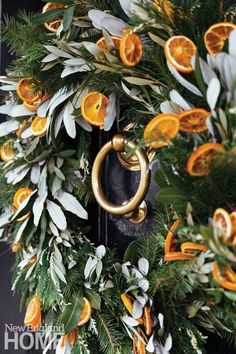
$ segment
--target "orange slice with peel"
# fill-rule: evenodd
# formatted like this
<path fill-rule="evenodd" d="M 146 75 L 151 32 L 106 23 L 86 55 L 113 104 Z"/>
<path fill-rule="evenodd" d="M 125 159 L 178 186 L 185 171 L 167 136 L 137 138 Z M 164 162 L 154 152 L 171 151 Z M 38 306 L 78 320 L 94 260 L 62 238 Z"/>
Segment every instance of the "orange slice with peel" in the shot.
<path fill-rule="evenodd" d="M 17 243 L 13 244 L 11 249 L 12 251 L 12 253 L 16 253 L 21 247 L 22 246 L 22 242 L 15 242 Z"/>
<path fill-rule="evenodd" d="M 209 174 L 211 169 L 212 164 L 214 155 L 217 153 L 225 151 L 223 145 L 215 143 L 208 143 L 200 146 L 196 149 L 188 159 L 186 168 L 189 175 L 194 176 L 205 176 Z"/>
<path fill-rule="evenodd" d="M 103 37 L 98 40 L 96 44 L 99 48 L 100 49 L 105 52 L 108 51 L 108 52 L 113 49 L 114 49 L 114 47 L 117 49 L 119 49 L 120 48 L 121 38 L 117 36 L 111 36 L 111 38 L 114 44 L 113 48 L 112 46 L 111 48 L 107 47 L 107 44 L 105 38 Z"/>
<path fill-rule="evenodd" d="M 133 342 L 133 353 L 136 354 L 146 354 L 145 344 L 143 340 L 141 338 L 143 338 L 144 338 L 144 336 L 143 332 L 139 329 L 138 328 L 138 332 L 140 336 L 141 337 L 140 339 L 138 336 L 134 335 Z"/>
<path fill-rule="evenodd" d="M 236 211 L 235 211 L 230 214 L 231 224 L 232 229 L 231 233 L 230 240 L 233 246 L 236 246 Z"/>
<path fill-rule="evenodd" d="M 176 229 L 180 224 L 181 222 L 180 220 L 176 220 L 172 225 L 166 237 L 165 242 L 165 254 L 167 254 L 171 252 L 175 252 L 176 251 L 175 244 L 175 240 L 174 233 Z"/>
<path fill-rule="evenodd" d="M 12 139 L 8 139 L 2 146 L 0 152 L 0 156 L 3 162 L 8 162 L 14 159 L 15 154 L 14 153 L 14 140 Z"/>
<path fill-rule="evenodd" d="M 220 22 L 222 23 L 217 23 L 211 26 L 207 31 L 204 36 L 204 40 L 205 46 L 208 52 L 213 56 L 222 51 L 223 48 L 226 40 L 228 39 L 231 32 L 236 28 L 236 24 L 234 24 L 230 22 Z"/>
<path fill-rule="evenodd" d="M 180 131 L 194 133 L 199 133 L 204 131 L 207 130 L 206 119 L 212 114 L 204 109 L 198 108 L 194 108 L 180 113 L 178 117 L 180 121 Z"/>
<path fill-rule="evenodd" d="M 63 20 L 63 16 L 59 16 L 57 17 L 44 23 L 44 26 L 51 32 L 56 33 L 61 24 Z M 43 8 L 42 13 L 44 13 L 51 10 L 58 9 L 62 9 L 67 7 L 67 5 L 56 3 L 52 3 L 48 2 Z"/>
<path fill-rule="evenodd" d="M 152 331 L 152 323 L 150 307 L 146 305 L 144 308 L 143 321 L 143 322 L 145 329 L 146 335 L 151 335 Z"/>
<path fill-rule="evenodd" d="M 131 67 L 136 65 L 141 61 L 143 52 L 143 46 L 140 37 L 129 29 L 125 29 L 127 30 L 124 30 L 122 35 L 119 49 L 120 55 L 121 60 L 124 65 Z"/>
<path fill-rule="evenodd" d="M 90 320 L 92 312 L 92 307 L 90 301 L 86 298 L 84 296 L 83 300 L 84 302 L 84 306 L 81 313 L 80 320 L 77 325 L 79 327 L 84 325 Z"/>
<path fill-rule="evenodd" d="M 36 101 L 38 100 L 39 96 L 35 85 L 32 78 L 30 77 L 26 78 L 23 78 L 18 82 L 17 87 L 17 93 L 19 98 L 23 101 L 27 101 L 28 104 L 32 104 Z"/>
<path fill-rule="evenodd" d="M 184 73 L 189 73 L 193 71 L 192 65 L 191 62 L 192 57 L 197 54 L 197 49 L 195 45 L 190 39 L 185 36 L 174 36 L 169 39 L 165 44 L 164 48 L 164 52 L 167 60 L 177 71 Z"/>
<path fill-rule="evenodd" d="M 164 259 L 164 261 L 168 262 L 171 261 L 187 260 L 191 260 L 196 256 L 193 254 L 188 254 L 181 252 L 171 252 L 167 254 L 165 254 Z"/>
<path fill-rule="evenodd" d="M 32 189 L 28 188 L 20 188 L 20 189 L 16 191 L 15 196 L 14 194 L 13 204 L 16 209 L 18 209 L 23 201 L 32 193 Z"/>
<path fill-rule="evenodd" d="M 213 217 L 213 223 L 214 227 L 218 228 L 221 232 L 224 239 L 225 240 L 229 240 L 231 236 L 232 232 L 232 226 L 231 217 L 228 212 L 224 209 L 223 208 L 219 208 L 215 210 Z"/>
<path fill-rule="evenodd" d="M 109 99 L 106 96 L 99 92 L 91 92 L 89 93 L 83 97 L 81 105 L 81 113 L 84 119 L 93 125 L 103 127 L 106 114 L 106 109 L 109 103 Z"/>
<path fill-rule="evenodd" d="M 46 117 L 42 117 L 36 116 L 32 122 L 30 127 L 31 129 L 31 131 L 34 136 L 38 136 L 41 137 L 45 135 L 47 131 L 47 119 Z"/>
<path fill-rule="evenodd" d="M 233 270 L 229 265 L 223 266 L 221 272 L 216 261 L 213 263 L 213 267 L 212 272 L 214 280 L 222 287 L 226 289 L 231 291 L 236 292 L 236 274 Z"/>
<path fill-rule="evenodd" d="M 28 305 L 24 321 L 25 326 L 31 326 L 36 328 L 37 327 L 41 325 L 41 316 L 40 301 L 37 295 L 35 295 Z"/>
<path fill-rule="evenodd" d="M 202 244 L 199 244 L 191 242 L 185 242 L 181 244 L 181 252 L 182 252 L 186 254 L 193 253 L 193 251 L 198 251 L 203 252 L 208 250 L 208 247 Z"/>
<path fill-rule="evenodd" d="M 171 140 L 172 139 L 176 136 L 179 130 L 180 123 L 178 117 L 174 114 L 164 113 L 156 116 L 148 123 L 144 131 L 144 137 L 145 143 L 150 145 L 152 148 L 157 149 L 161 148 L 170 144 Z"/>

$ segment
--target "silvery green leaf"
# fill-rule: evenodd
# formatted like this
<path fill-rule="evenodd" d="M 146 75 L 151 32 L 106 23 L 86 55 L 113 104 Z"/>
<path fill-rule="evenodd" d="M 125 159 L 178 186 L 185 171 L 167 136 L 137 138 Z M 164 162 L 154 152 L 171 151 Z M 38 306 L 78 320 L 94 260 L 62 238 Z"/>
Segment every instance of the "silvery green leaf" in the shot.
<path fill-rule="evenodd" d="M 45 45 L 47 46 L 44 46 L 47 50 L 53 54 L 58 57 L 67 58 L 73 58 L 72 55 L 69 54 L 61 50 L 54 46 L 49 45 Z"/>
<path fill-rule="evenodd" d="M 139 324 L 139 322 L 133 318 L 129 316 L 126 315 L 122 317 L 122 319 L 128 326 L 133 327 L 138 326 Z"/>
<path fill-rule="evenodd" d="M 25 208 L 32 197 L 37 191 L 37 189 L 35 189 L 20 205 L 20 206 L 14 215 L 13 214 L 12 221 L 16 219 L 17 219 L 17 218 L 21 211 Z"/>
<path fill-rule="evenodd" d="M 0 215 L 0 227 L 1 227 L 7 224 L 10 220 L 9 220 L 12 215 L 12 211 L 8 210 L 6 211 Z"/>
<path fill-rule="evenodd" d="M 64 181 L 65 179 L 65 177 L 61 170 L 59 169 L 55 166 L 54 167 L 54 171 L 57 176 L 62 180 Z"/>
<path fill-rule="evenodd" d="M 91 132 L 92 132 L 92 127 L 87 121 L 86 122 L 84 118 L 80 117 L 75 120 L 78 125 L 86 131 Z"/>
<path fill-rule="evenodd" d="M 208 283 L 209 281 L 209 279 L 207 275 L 201 274 L 197 274 L 197 279 L 198 279 L 200 283 Z"/>
<path fill-rule="evenodd" d="M 40 166 L 37 164 L 38 165 L 34 165 L 31 170 L 31 173 L 30 177 L 31 181 L 33 184 L 37 184 L 39 180 L 40 172 Z"/>
<path fill-rule="evenodd" d="M 227 138 L 227 137 L 226 133 L 220 124 L 216 123 L 215 123 L 217 128 L 222 140 L 228 139 Z"/>
<path fill-rule="evenodd" d="M 128 28 L 129 27 L 127 23 L 126 23 L 122 20 L 106 13 L 106 15 L 103 19 L 102 23 L 102 27 L 108 31 L 112 35 L 121 37 L 123 33 L 123 30 Z"/>
<path fill-rule="evenodd" d="M 60 157 L 58 157 L 56 163 L 57 167 L 60 168 L 61 168 L 64 162 L 64 159 Z"/>
<path fill-rule="evenodd" d="M 141 303 L 139 301 L 135 300 L 133 304 L 133 311 L 132 315 L 134 319 L 137 319 L 141 317 L 143 312 L 143 309 Z"/>
<path fill-rule="evenodd" d="M 61 191 L 57 193 L 56 198 L 64 208 L 74 214 L 83 219 L 87 219 L 88 217 L 87 211 L 86 211 L 76 198 L 72 195 L 66 192 Z"/>
<path fill-rule="evenodd" d="M 206 123 L 208 130 L 213 137 L 215 136 L 214 128 L 212 123 L 211 121 L 211 117 L 209 117 L 206 119 Z"/>
<path fill-rule="evenodd" d="M 168 334 L 168 336 L 165 343 L 164 348 L 166 351 L 170 351 L 172 347 L 172 339 L 171 334 Z"/>
<path fill-rule="evenodd" d="M 23 170 L 24 170 L 27 165 L 28 164 L 24 164 L 6 173 L 5 176 L 7 178 L 7 182 L 8 184 L 13 182 L 15 178 L 16 178 L 18 173 L 19 173 Z"/>
<path fill-rule="evenodd" d="M 221 88 L 220 82 L 217 78 L 213 78 L 210 82 L 208 86 L 207 93 L 207 100 L 208 104 L 212 111 L 214 110 L 219 97 L 220 92 Z"/>
<path fill-rule="evenodd" d="M 32 136 L 32 132 L 30 127 L 26 129 L 22 132 L 21 137 L 22 139 L 26 139 Z"/>
<path fill-rule="evenodd" d="M 162 47 L 164 47 L 165 43 L 165 41 L 160 37 L 150 32 L 148 32 L 149 37 L 156 43 L 160 45 Z"/>
<path fill-rule="evenodd" d="M 83 97 L 87 95 L 89 91 L 89 89 L 86 85 L 85 88 L 82 90 L 78 90 L 74 96 L 72 102 L 73 105 L 76 109 L 81 107 L 81 104 Z"/>
<path fill-rule="evenodd" d="M 62 124 L 65 108 L 65 106 L 55 118 L 54 117 L 55 121 L 54 130 L 55 138 L 57 138 L 59 132 Z"/>
<path fill-rule="evenodd" d="M 231 58 L 228 54 L 225 58 L 223 65 L 224 75 L 224 79 L 226 86 L 226 88 L 230 91 L 232 91 L 233 90 L 235 86 L 236 72 L 236 58 L 232 57 Z"/>
<path fill-rule="evenodd" d="M 28 223 L 29 219 L 26 219 L 21 225 L 18 231 L 14 240 L 14 244 L 20 241 L 22 237 L 24 229 L 25 229 Z"/>
<path fill-rule="evenodd" d="M 98 258 L 101 259 L 105 256 L 106 252 L 106 248 L 102 245 L 98 246 L 96 249 L 96 253 L 95 253 Z"/>
<path fill-rule="evenodd" d="M 190 83 L 185 79 L 184 79 L 182 75 L 180 75 L 176 69 L 170 64 L 167 61 L 167 65 L 170 71 L 173 76 L 180 84 L 186 88 L 191 92 L 198 96 L 202 97 L 202 94 L 198 88 L 194 85 Z"/>
<path fill-rule="evenodd" d="M 28 173 L 30 169 L 30 167 L 28 167 L 24 168 L 20 173 L 18 173 L 16 177 L 12 183 L 14 185 L 18 183 L 23 180 Z"/>
<path fill-rule="evenodd" d="M 60 89 L 62 90 L 57 91 L 57 92 L 52 98 L 49 107 L 49 117 L 55 109 L 56 108 L 62 103 L 68 99 L 76 90 L 76 88 L 71 89 L 67 91 L 65 88 Z"/>
<path fill-rule="evenodd" d="M 220 108 L 219 111 L 219 118 L 222 126 L 226 133 L 228 130 L 228 124 L 226 115 L 224 111 Z"/>
<path fill-rule="evenodd" d="M 111 128 L 113 124 L 116 117 L 116 95 L 114 92 L 109 95 L 109 103 L 106 109 L 106 115 L 104 121 L 104 131 L 109 131 Z"/>
<path fill-rule="evenodd" d="M 148 280 L 143 278 L 144 279 L 140 279 L 138 282 L 138 286 L 145 292 L 149 289 L 149 284 Z"/>
<path fill-rule="evenodd" d="M 209 274 L 213 271 L 212 270 L 213 263 L 211 262 L 209 263 L 204 264 L 201 268 L 201 272 L 205 274 Z"/>
<path fill-rule="evenodd" d="M 96 284 L 99 280 L 101 273 L 102 273 L 103 265 L 102 261 L 97 261 L 96 266 L 96 274 L 97 278 L 96 278 L 95 282 Z"/>
<path fill-rule="evenodd" d="M 132 275 L 136 277 L 134 278 L 141 279 L 143 278 L 143 274 L 139 271 L 138 270 L 133 268 L 132 271 Z"/>
<path fill-rule="evenodd" d="M 71 102 L 72 101 L 69 101 L 66 106 L 64 111 L 63 120 L 67 133 L 70 137 L 74 139 L 76 136 L 76 126 L 74 117 L 72 114 L 74 110 L 74 108 Z"/>
<path fill-rule="evenodd" d="M 79 66 L 66 66 L 62 72 L 61 74 L 61 78 L 63 78 L 73 74 L 81 71 L 81 67 Z"/>
<path fill-rule="evenodd" d="M 161 329 L 164 328 L 164 317 L 162 313 L 159 313 L 158 316 L 158 318 Z"/>
<path fill-rule="evenodd" d="M 98 57 L 102 55 L 103 53 L 101 49 L 99 49 L 99 48 L 96 44 L 96 43 L 91 42 L 83 41 L 83 44 L 87 51 L 91 53 L 93 55 Z"/>
<path fill-rule="evenodd" d="M 45 165 L 41 172 L 38 183 L 38 193 L 41 198 L 44 198 L 48 191 L 47 182 L 47 166 Z"/>
<path fill-rule="evenodd" d="M 89 11 L 88 12 L 88 16 L 92 22 L 94 27 L 98 29 L 102 29 L 102 25 L 103 19 L 106 15 L 106 13 L 102 11 L 98 10 L 91 10 Z"/>
<path fill-rule="evenodd" d="M 233 32 L 232 30 L 229 36 L 229 45 L 228 43 L 229 49 L 229 54 L 235 58 L 236 58 L 236 31 L 234 28 Z"/>
<path fill-rule="evenodd" d="M 13 85 L 6 85 L 0 86 L 0 90 L 5 91 L 15 91 L 16 89 L 16 85 L 15 84 Z"/>
<path fill-rule="evenodd" d="M 3 83 L 15 85 L 17 86 L 17 82 L 13 81 L 13 80 L 6 76 L 0 76 L 0 82 Z"/>
<path fill-rule="evenodd" d="M 67 283 L 67 282 L 63 273 L 59 267 L 54 264 L 53 267 L 55 272 L 58 277 L 62 282 Z"/>
<path fill-rule="evenodd" d="M 155 349 L 153 341 L 154 340 L 154 336 L 152 333 L 151 337 L 150 337 L 146 347 L 147 352 L 152 353 L 153 353 Z"/>
<path fill-rule="evenodd" d="M 141 272 L 145 275 L 147 275 L 149 270 L 149 263 L 147 259 L 146 258 L 142 258 L 138 260 L 138 267 Z"/>
<path fill-rule="evenodd" d="M 46 204 L 47 202 L 47 209 L 52 220 L 55 224 L 60 230 L 65 230 L 67 226 L 67 223 L 66 218 L 61 208 L 55 203 L 48 199 L 47 198 Z"/>
<path fill-rule="evenodd" d="M 54 54 L 50 54 L 45 57 L 44 58 L 41 62 L 43 63 L 47 63 L 58 59 L 58 58 L 59 57 Z"/>
<path fill-rule="evenodd" d="M 9 115 L 11 115 L 12 108 L 17 105 L 12 102 L 8 102 L 10 101 L 7 102 L 4 104 L 0 106 L 0 114 Z"/>
<path fill-rule="evenodd" d="M 36 264 L 35 264 L 31 265 L 31 266 L 28 270 L 26 274 L 25 279 L 26 280 L 29 278 L 36 266 Z"/>
<path fill-rule="evenodd" d="M 62 180 L 57 176 L 56 175 L 53 179 L 51 191 L 54 198 L 58 191 L 60 191 L 62 186 Z"/>
<path fill-rule="evenodd" d="M 25 108 L 23 104 L 19 104 L 21 105 L 14 105 L 11 111 L 11 116 L 14 117 L 28 116 L 32 116 L 32 112 Z"/>
<path fill-rule="evenodd" d="M 15 131 L 19 128 L 20 125 L 19 122 L 18 122 L 14 120 L 9 120 L 11 121 L 7 121 L 0 124 L 0 137 L 2 137 L 11 133 Z"/>
<path fill-rule="evenodd" d="M 129 76 L 131 77 L 124 77 L 125 80 L 129 83 L 140 86 L 150 85 L 154 83 L 154 81 L 152 80 L 146 79 L 135 77 Z"/>
<path fill-rule="evenodd" d="M 208 85 L 210 83 L 211 79 L 217 77 L 216 73 L 213 70 L 210 65 L 209 65 L 201 58 L 199 58 L 199 61 L 202 74 L 204 82 Z"/>
<path fill-rule="evenodd" d="M 50 220 L 49 225 L 51 231 L 53 235 L 58 237 L 59 236 L 59 232 L 57 228 L 54 223 Z"/>
<path fill-rule="evenodd" d="M 183 111 L 182 107 L 175 103 L 170 101 L 165 101 L 160 104 L 160 111 L 163 113 L 173 113 L 178 114 L 182 112 Z"/>
<path fill-rule="evenodd" d="M 138 295 L 137 294 L 136 298 L 141 304 L 144 308 L 144 305 L 145 307 L 146 301 L 145 297 Z"/>
<path fill-rule="evenodd" d="M 175 90 L 171 90 L 170 95 L 170 97 L 171 101 L 182 107 L 185 110 L 187 110 L 192 108 L 191 105 L 189 105 L 183 97 Z"/>
<path fill-rule="evenodd" d="M 50 104 L 51 102 L 51 101 L 49 98 L 48 100 L 39 105 L 37 111 L 37 115 L 40 117 L 45 117 L 47 116 L 47 112 Z"/>
<path fill-rule="evenodd" d="M 39 223 L 42 213 L 44 209 L 44 205 L 47 195 L 46 193 L 45 195 L 41 197 L 37 197 L 33 205 L 32 212 L 33 210 L 34 220 L 34 225 L 37 227 Z"/>
<path fill-rule="evenodd" d="M 92 271 L 93 272 L 95 270 L 97 262 L 97 259 L 93 258 L 90 256 L 87 261 L 86 264 L 84 271 L 84 276 L 86 280 L 90 275 Z"/>
<path fill-rule="evenodd" d="M 130 277 L 130 273 L 128 267 L 129 264 L 130 266 L 130 262 L 127 262 L 123 264 L 122 267 L 122 272 L 128 279 Z"/>
<path fill-rule="evenodd" d="M 75 67 L 76 66 L 81 66 L 85 64 L 86 64 L 86 63 L 85 59 L 81 58 L 72 58 L 74 59 L 69 59 L 64 61 L 64 65 L 69 66 Z"/>

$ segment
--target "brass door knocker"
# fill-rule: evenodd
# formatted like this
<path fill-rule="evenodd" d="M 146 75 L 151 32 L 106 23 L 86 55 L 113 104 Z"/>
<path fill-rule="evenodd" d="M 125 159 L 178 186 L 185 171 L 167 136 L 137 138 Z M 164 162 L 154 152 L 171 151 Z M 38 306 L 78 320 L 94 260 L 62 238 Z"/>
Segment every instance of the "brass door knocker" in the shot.
<path fill-rule="evenodd" d="M 128 141 L 122 134 L 118 134 L 113 137 L 113 139 L 104 145 L 98 154 L 94 162 L 92 173 L 92 187 L 94 195 L 97 201 L 101 207 L 109 213 L 122 216 L 127 219 L 134 223 L 141 223 L 145 219 L 147 212 L 147 207 L 144 199 L 147 193 L 149 186 L 150 176 L 149 165 L 149 161 L 144 149 L 140 148 L 136 142 Z M 103 192 L 102 187 L 101 181 L 102 167 L 104 161 L 107 155 L 110 151 L 114 150 L 118 153 L 125 152 L 126 148 L 131 149 L 136 155 L 139 162 L 140 168 L 140 182 L 136 194 L 130 200 L 126 201 L 121 205 L 116 205 L 107 200 Z"/>

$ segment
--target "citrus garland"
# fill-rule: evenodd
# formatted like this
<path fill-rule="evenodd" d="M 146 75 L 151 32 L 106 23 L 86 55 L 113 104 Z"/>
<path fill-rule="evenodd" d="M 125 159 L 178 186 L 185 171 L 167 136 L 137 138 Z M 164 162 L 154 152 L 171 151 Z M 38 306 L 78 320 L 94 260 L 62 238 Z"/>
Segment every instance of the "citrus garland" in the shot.
<path fill-rule="evenodd" d="M 199 331 L 200 327 L 227 334 L 229 341 L 235 342 L 236 334 L 235 308 L 236 294 L 236 193 L 234 188 L 236 173 L 236 115 L 234 97 L 234 85 L 236 75 L 232 69 L 236 64 L 235 48 L 236 38 L 234 18 L 228 19 L 233 12 L 226 8 L 222 19 L 222 7 L 218 7 L 218 22 L 198 28 L 199 11 L 208 11 L 210 5 L 201 0 L 198 7 L 172 1 L 154 1 L 145 4 L 131 1 L 115 1 L 95 10 L 88 0 L 81 6 L 69 0 L 45 4 L 41 15 L 30 18 L 24 26 L 12 19 L 21 36 L 31 36 L 31 25 L 38 33 L 34 40 L 38 47 L 26 45 L 23 49 L 9 36 L 11 23 L 6 21 L 5 39 L 19 57 L 15 64 L 19 75 L 10 71 L 8 77 L 0 78 L 3 92 L 8 93 L 0 110 L 8 120 L 0 125 L 1 153 L 1 200 L 3 208 L 0 220 L 2 237 L 10 242 L 12 251 L 16 256 L 13 290 L 22 292 L 22 306 L 26 307 L 25 324 L 36 331 L 43 325 L 64 325 L 57 349 L 58 353 L 144 354 L 149 353 L 201 353 L 206 339 Z M 115 124 L 122 123 L 132 123 L 130 138 L 139 137 L 140 147 L 155 150 L 155 158 L 160 163 L 155 178 L 160 190 L 157 197 L 156 231 L 146 239 L 142 238 L 132 242 L 119 262 L 114 252 L 101 245 L 95 248 L 84 235 L 83 219 L 87 220 L 88 184 L 90 175 L 89 152 L 89 137 L 93 128 L 108 131 Z M 195 28 L 195 33 L 180 33 L 179 28 Z M 207 50 L 208 60 L 204 60 Z"/>

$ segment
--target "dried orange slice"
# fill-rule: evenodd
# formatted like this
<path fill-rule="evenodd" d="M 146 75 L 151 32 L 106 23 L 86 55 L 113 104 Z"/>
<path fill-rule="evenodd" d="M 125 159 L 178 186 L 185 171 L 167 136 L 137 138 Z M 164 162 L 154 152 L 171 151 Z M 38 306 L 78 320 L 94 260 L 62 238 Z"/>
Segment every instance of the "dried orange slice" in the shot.
<path fill-rule="evenodd" d="M 133 342 L 133 350 L 134 354 L 146 354 L 145 343 L 143 342 L 141 338 L 142 338 L 144 338 L 144 336 L 143 332 L 139 329 L 138 328 L 138 332 L 140 336 L 141 337 L 140 339 L 138 336 L 134 335 Z"/>
<path fill-rule="evenodd" d="M 236 246 L 236 211 L 235 211 L 230 214 L 231 224 L 232 229 L 231 234 L 231 235 L 230 239 L 233 246 Z"/>
<path fill-rule="evenodd" d="M 232 227 L 231 218 L 228 212 L 222 208 L 219 208 L 215 210 L 213 217 L 213 225 L 221 232 L 224 239 L 224 240 L 228 240 L 231 236 L 232 232 Z"/>
<path fill-rule="evenodd" d="M 180 113 L 178 117 L 180 121 L 180 131 L 186 132 L 197 133 L 207 130 L 206 119 L 212 114 L 204 109 L 198 108 L 194 108 Z"/>
<path fill-rule="evenodd" d="M 35 328 L 41 325 L 41 314 L 40 303 L 39 299 L 37 295 L 35 295 L 28 305 L 24 321 L 25 326 L 31 326 Z"/>
<path fill-rule="evenodd" d="M 204 245 L 191 242 L 183 242 L 185 243 L 181 244 L 181 252 L 189 254 L 193 253 L 193 251 L 199 251 L 203 252 L 208 250 L 208 247 Z"/>
<path fill-rule="evenodd" d="M 214 280 L 221 286 L 226 289 L 232 291 L 236 292 L 236 274 L 231 267 L 227 265 L 222 268 L 222 273 L 220 270 L 216 261 L 213 264 L 213 269 L 212 271 Z"/>
<path fill-rule="evenodd" d="M 16 242 L 18 243 L 13 244 L 12 249 L 12 253 L 15 253 L 21 248 L 22 244 L 21 242 Z"/>
<path fill-rule="evenodd" d="M 15 154 L 14 153 L 14 140 L 12 139 L 8 139 L 2 146 L 0 152 L 0 154 L 2 161 L 7 162 L 8 162 L 14 159 Z"/>
<path fill-rule="evenodd" d="M 17 93 L 19 98 L 23 101 L 27 101 L 28 104 L 32 104 L 39 99 L 39 96 L 36 87 L 33 82 L 33 80 L 30 76 L 29 78 L 24 78 L 19 81 L 17 85 Z"/>
<path fill-rule="evenodd" d="M 165 44 L 164 49 L 165 55 L 167 60 L 177 71 L 185 73 L 189 73 L 193 71 L 192 65 L 191 64 L 191 60 L 194 55 L 196 55 L 197 49 L 194 43 L 188 38 L 184 36 L 174 36 L 169 39 Z"/>
<path fill-rule="evenodd" d="M 45 135 L 47 130 L 47 119 L 46 117 L 42 117 L 36 116 L 32 122 L 30 127 L 31 129 L 31 131 L 34 136 L 38 136 L 41 137 Z"/>
<path fill-rule="evenodd" d="M 232 23 L 228 22 L 223 22 L 212 25 L 209 29 L 208 29 L 204 36 L 204 40 L 205 46 L 207 50 L 210 54 L 214 56 L 222 50 L 224 46 L 226 40 L 228 39 L 231 32 L 233 30 L 236 28 L 236 25 Z"/>
<path fill-rule="evenodd" d="M 170 1 L 166 0 L 154 0 L 154 5 L 158 12 L 162 14 L 167 16 L 167 18 L 171 19 L 173 15 L 173 7 Z"/>
<path fill-rule="evenodd" d="M 50 21 L 44 23 L 44 26 L 51 32 L 56 33 L 61 24 L 63 20 L 63 16 L 60 16 L 55 18 Z M 57 3 L 52 3 L 48 2 L 43 8 L 42 13 L 44 13 L 51 10 L 58 9 L 62 9 L 67 7 L 66 5 Z"/>
<path fill-rule="evenodd" d="M 144 308 L 143 322 L 145 329 L 146 335 L 151 335 L 152 329 L 152 321 L 150 311 L 150 307 L 146 305 Z"/>
<path fill-rule="evenodd" d="M 91 92 L 89 93 L 83 97 L 81 105 L 81 113 L 84 119 L 93 125 L 103 127 L 106 114 L 106 109 L 109 103 L 109 99 L 106 96 L 99 92 Z"/>
<path fill-rule="evenodd" d="M 123 303 L 125 307 L 132 316 L 133 314 L 133 305 L 134 301 L 133 297 L 124 293 L 122 294 L 120 295 L 122 296 L 120 296 Z M 136 320 L 141 324 L 143 323 L 143 322 L 142 318 L 140 318 Z"/>
<path fill-rule="evenodd" d="M 16 192 L 14 196 L 13 203 L 13 204 L 16 209 L 18 209 L 23 201 L 32 193 L 32 189 L 28 188 L 21 188 L 17 191 Z"/>
<path fill-rule="evenodd" d="M 88 322 L 91 316 L 92 312 L 92 307 L 90 301 L 86 298 L 85 297 L 83 298 L 84 302 L 84 306 L 82 310 L 80 320 L 77 325 L 78 326 L 82 326 Z"/>
<path fill-rule="evenodd" d="M 67 339 L 72 347 L 76 344 L 75 343 L 77 338 L 77 330 L 74 330 L 70 332 L 69 335 L 65 335 L 60 338 L 59 343 L 61 348 L 64 348 L 66 344 L 67 341 Z"/>
<path fill-rule="evenodd" d="M 179 130 L 180 123 L 178 118 L 175 114 L 163 113 L 165 114 L 160 114 L 154 117 L 147 125 L 144 132 L 144 138 L 145 142 L 155 149 L 161 148 L 170 144 L 171 139 L 175 137 Z"/>
<path fill-rule="evenodd" d="M 103 37 L 99 39 L 96 44 L 99 48 L 100 49 L 103 51 L 109 51 L 114 48 L 114 47 L 111 48 L 107 47 L 107 44 L 104 37 Z M 113 41 L 115 48 L 118 49 L 120 48 L 121 38 L 117 36 L 111 36 L 111 37 Z"/>
<path fill-rule="evenodd" d="M 24 120 L 20 127 L 16 132 L 16 136 L 19 137 L 21 136 L 22 132 L 26 129 L 28 121 L 27 123 L 27 120 Z"/>
<path fill-rule="evenodd" d="M 175 241 L 174 232 L 178 226 L 179 226 L 181 222 L 180 220 L 176 220 L 172 225 L 166 237 L 165 242 L 165 254 L 167 254 L 171 252 L 175 252 L 176 250 L 175 245 Z"/>
<path fill-rule="evenodd" d="M 211 169 L 211 167 L 214 155 L 217 153 L 224 151 L 224 149 L 223 145 L 214 143 L 208 143 L 203 145 L 202 145 L 195 150 L 190 157 L 187 162 L 187 164 L 186 168 L 189 175 L 194 176 L 204 176 L 208 175 Z"/>
<path fill-rule="evenodd" d="M 131 31 L 130 29 L 125 29 L 127 30 L 124 30 L 121 38 L 120 47 L 120 57 L 123 64 L 130 67 L 134 66 L 140 62 L 142 58 L 143 51 L 142 47 L 142 42 L 139 36 Z"/>
<path fill-rule="evenodd" d="M 169 262 L 169 261 L 186 260 L 191 260 L 196 256 L 193 254 L 188 254 L 181 252 L 171 252 L 167 254 L 165 254 L 164 259 L 164 261 Z"/>
<path fill-rule="evenodd" d="M 25 108 L 33 112 L 37 111 L 38 105 L 36 104 L 32 104 L 28 103 L 25 101 L 24 100 L 23 104 Z"/>

